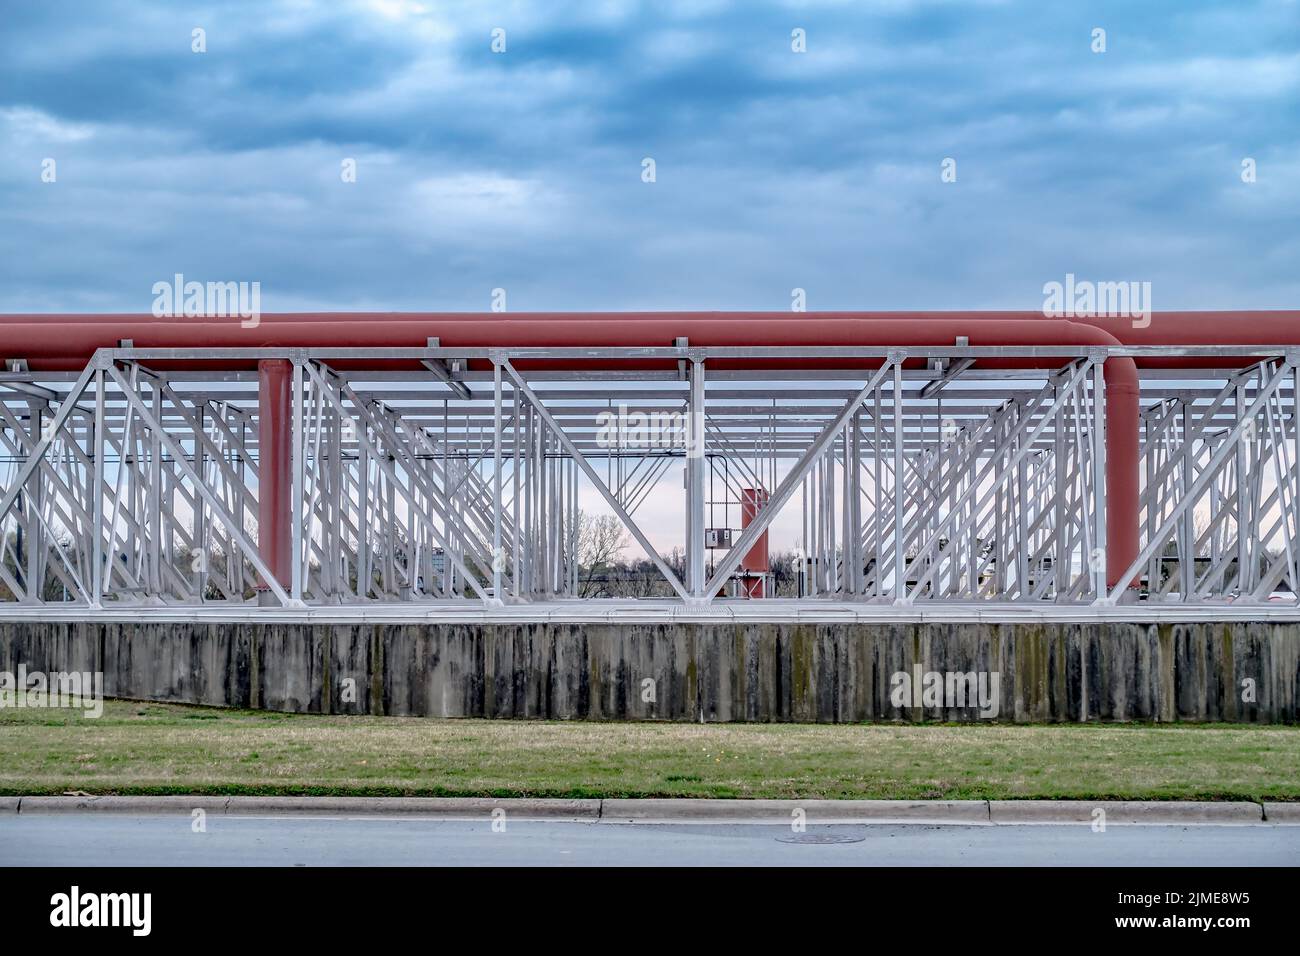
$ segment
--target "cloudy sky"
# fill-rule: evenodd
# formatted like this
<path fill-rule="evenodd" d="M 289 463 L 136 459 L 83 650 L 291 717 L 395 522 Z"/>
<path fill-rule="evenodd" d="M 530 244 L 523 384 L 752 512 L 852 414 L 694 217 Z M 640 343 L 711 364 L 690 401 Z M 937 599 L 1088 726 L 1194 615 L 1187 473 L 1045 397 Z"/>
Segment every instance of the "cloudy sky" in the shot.
<path fill-rule="evenodd" d="M 1155 0 L 1087 3 L 894 1 L 838 3 L 541 3 L 265 0 L 206 4 L 5 0 L 0 14 L 0 311 L 148 311 L 153 283 L 181 272 L 191 279 L 261 281 L 263 309 L 487 309 L 493 287 L 507 289 L 509 309 L 789 308 L 792 287 L 806 288 L 809 309 L 1040 308 L 1044 282 L 1064 277 L 1151 281 L 1156 309 L 1300 306 L 1300 4 L 1295 0 Z M 943 159 L 956 159 L 956 182 L 941 181 Z M 1254 159 L 1258 180 L 1242 182 L 1243 159 Z M 1093 52 L 1093 29 L 1105 29 L 1105 53 Z M 792 51 L 793 30 L 804 30 L 806 53 Z M 203 29 L 207 52 L 193 53 L 195 28 Z M 654 159 L 655 182 L 643 182 L 644 159 Z M 496 29 L 504 30 L 505 52 L 492 51 Z M 340 174 L 355 159 L 355 183 Z"/>

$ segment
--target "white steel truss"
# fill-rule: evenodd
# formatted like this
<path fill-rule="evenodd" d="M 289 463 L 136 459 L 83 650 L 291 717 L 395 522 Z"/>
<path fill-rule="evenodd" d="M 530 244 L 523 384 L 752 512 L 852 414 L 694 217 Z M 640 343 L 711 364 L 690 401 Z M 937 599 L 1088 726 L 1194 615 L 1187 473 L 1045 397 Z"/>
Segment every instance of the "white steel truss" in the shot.
<path fill-rule="evenodd" d="M 369 605 L 424 607 L 471 602 L 492 605 L 579 599 L 583 574 L 582 527 L 588 509 L 607 512 L 623 527 L 658 581 L 653 598 L 693 605 L 744 599 L 745 558 L 780 526 L 795 557 L 796 588 L 785 600 L 889 605 L 1297 604 L 1300 567 L 1300 370 L 1294 350 L 1251 347 L 1249 365 L 1141 372 L 1139 551 L 1117 581 L 1108 571 L 1104 362 L 1111 356 L 1223 356 L 1225 349 L 1020 347 L 779 350 L 786 371 L 736 372 L 734 359 L 766 357 L 763 349 L 442 349 L 434 341 L 425 349 L 217 351 L 105 349 L 76 374 L 9 369 L 0 380 L 0 599 L 31 606 L 139 607 Z M 260 358 L 292 363 L 291 568 L 280 575 L 264 555 L 259 500 L 266 483 L 255 365 Z M 663 359 L 664 372 L 609 371 L 633 359 Z M 720 501 L 728 536 L 705 547 Z M 669 534 L 662 520 L 663 502 L 671 501 L 684 527 Z M 732 519 L 747 494 L 762 503 L 738 528 Z M 1008 359 L 1035 359 L 1038 368 L 1009 367 Z M 421 371 L 390 372 L 398 361 Z"/>

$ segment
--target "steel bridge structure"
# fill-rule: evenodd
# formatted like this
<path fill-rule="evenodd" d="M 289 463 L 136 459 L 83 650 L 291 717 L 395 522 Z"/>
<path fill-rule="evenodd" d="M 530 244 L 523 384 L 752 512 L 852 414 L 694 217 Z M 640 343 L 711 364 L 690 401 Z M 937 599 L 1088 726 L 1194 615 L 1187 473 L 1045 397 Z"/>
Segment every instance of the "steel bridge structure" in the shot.
<path fill-rule="evenodd" d="M 1130 335 L 1123 322 L 1050 319 L 1028 313 L 475 316 L 263 316 L 255 329 L 235 319 L 158 320 L 139 316 L 0 316 L 0 596 L 12 610 L 152 613 L 193 609 L 371 609 L 427 617 L 458 610 L 601 605 L 583 595 L 582 515 L 612 514 L 655 575 L 655 594 L 638 601 L 696 608 L 852 607 L 861 616 L 910 609 L 1066 608 L 1081 616 L 1116 607 L 1297 609 L 1300 578 L 1300 313 L 1163 314 Z M 776 595 L 768 566 L 769 537 L 779 517 L 798 581 L 790 595 Z"/>

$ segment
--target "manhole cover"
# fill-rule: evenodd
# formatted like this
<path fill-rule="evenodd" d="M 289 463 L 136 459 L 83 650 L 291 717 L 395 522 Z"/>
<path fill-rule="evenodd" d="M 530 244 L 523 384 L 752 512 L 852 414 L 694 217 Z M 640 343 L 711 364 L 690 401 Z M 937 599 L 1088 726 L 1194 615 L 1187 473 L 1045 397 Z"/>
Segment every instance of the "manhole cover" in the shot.
<path fill-rule="evenodd" d="M 797 844 L 821 845 L 844 844 L 865 842 L 865 837 L 849 834 L 823 833 L 803 833 L 780 837 L 776 838 L 778 842 Z"/>

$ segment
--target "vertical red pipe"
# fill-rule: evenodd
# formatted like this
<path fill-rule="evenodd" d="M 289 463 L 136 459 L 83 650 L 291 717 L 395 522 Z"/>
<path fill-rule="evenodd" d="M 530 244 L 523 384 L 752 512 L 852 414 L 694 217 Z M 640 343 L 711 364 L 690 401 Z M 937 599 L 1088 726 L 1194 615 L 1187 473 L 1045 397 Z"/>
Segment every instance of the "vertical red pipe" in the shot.
<path fill-rule="evenodd" d="M 258 546 L 261 558 L 281 587 L 290 587 L 292 562 L 291 515 L 290 497 L 292 488 L 291 469 L 292 406 L 291 399 L 293 369 L 290 360 L 259 360 L 259 427 Z"/>
<path fill-rule="evenodd" d="M 743 584 L 748 598 L 763 598 L 765 594 L 765 576 L 769 570 L 769 550 L 768 532 L 765 530 L 741 562 Z M 768 502 L 768 492 L 763 489 L 746 488 L 741 491 L 741 521 L 742 531 L 750 525 L 758 513 Z"/>
<path fill-rule="evenodd" d="M 1104 362 L 1106 412 L 1105 416 L 1107 545 L 1105 554 L 1107 587 L 1113 588 L 1139 554 L 1140 468 L 1141 457 L 1139 435 L 1140 407 L 1140 387 L 1133 359 L 1112 357 Z M 1136 587 L 1135 582 L 1129 580 L 1127 587 Z"/>

